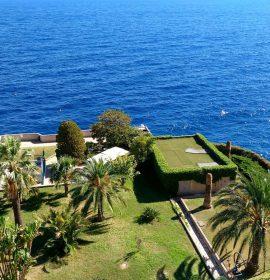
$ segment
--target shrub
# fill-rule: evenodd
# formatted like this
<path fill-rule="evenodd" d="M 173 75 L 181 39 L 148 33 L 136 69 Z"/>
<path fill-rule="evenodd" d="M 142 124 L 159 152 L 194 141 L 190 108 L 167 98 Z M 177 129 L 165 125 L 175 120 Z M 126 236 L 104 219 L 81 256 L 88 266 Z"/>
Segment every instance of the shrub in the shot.
<path fill-rule="evenodd" d="M 0 218 L 0 279 L 25 279 L 26 275 L 34 261 L 30 254 L 32 246 L 32 242 L 35 237 L 39 235 L 39 223 L 35 222 L 30 224 L 25 227 L 13 227 L 9 222 L 7 218 L 1 217 Z"/>
<path fill-rule="evenodd" d="M 130 144 L 133 138 L 138 135 L 139 131 L 131 127 L 131 118 L 126 114 L 122 111 L 113 109 L 103 112 L 98 118 L 98 122 L 91 127 L 92 137 L 97 139 L 98 143 L 106 147 L 110 147 L 117 146 L 125 148 L 129 147 Z"/>
<path fill-rule="evenodd" d="M 112 168 L 114 170 L 115 174 L 120 174 L 119 177 L 122 186 L 124 185 L 127 179 L 132 179 L 137 173 L 136 174 L 136 169 L 137 163 L 134 156 L 133 155 L 129 155 L 127 156 L 123 156 L 119 157 L 115 160 L 111 162 Z"/>
<path fill-rule="evenodd" d="M 183 168 L 170 168 L 162 153 L 159 149 L 155 143 L 153 146 L 153 160 L 156 172 L 158 176 L 164 187 L 170 194 L 175 195 L 178 190 L 178 181 L 194 180 L 200 183 L 205 183 L 206 173 L 212 173 L 214 182 L 218 181 L 223 177 L 229 177 L 232 179 L 234 179 L 236 175 L 237 167 L 232 161 L 219 151 L 217 149 L 213 144 L 208 141 L 205 137 L 200 134 L 193 135 L 197 142 L 204 148 L 205 148 L 212 157 L 222 165 L 199 168 L 201 167 Z M 166 139 L 173 137 L 166 136 Z"/>
<path fill-rule="evenodd" d="M 148 207 L 146 208 L 145 208 L 142 214 L 137 218 L 137 222 L 140 224 L 144 224 L 153 223 L 155 221 L 159 221 L 159 219 L 160 213 L 154 209 Z"/>
<path fill-rule="evenodd" d="M 254 171 L 261 172 L 266 172 L 266 170 L 259 165 L 257 161 L 255 161 L 248 157 L 233 155 L 232 158 L 233 162 L 237 165 L 240 171 L 245 173 L 253 170 Z"/>
<path fill-rule="evenodd" d="M 63 121 L 60 125 L 58 130 L 58 134 L 56 138 L 57 142 L 57 146 L 56 153 L 58 159 L 62 156 L 69 156 L 74 158 L 80 161 L 84 159 L 85 155 L 86 147 L 82 132 L 81 131 L 77 124 L 73 121 Z"/>
<path fill-rule="evenodd" d="M 53 258 L 62 257 L 68 254 L 72 251 L 75 250 L 78 245 L 79 236 L 87 224 L 82 216 L 79 212 L 73 212 L 67 208 L 59 211 L 51 209 L 49 215 L 42 217 L 43 224 L 41 228 L 44 235 L 47 241 L 44 247 L 45 253 L 49 256 Z"/>
<path fill-rule="evenodd" d="M 154 140 L 153 137 L 144 135 L 140 135 L 133 139 L 133 140 L 130 147 L 130 151 L 135 157 L 138 163 L 142 163 L 146 161 L 149 157 L 153 150 L 153 144 Z"/>
<path fill-rule="evenodd" d="M 254 152 L 241 147 L 236 146 L 232 146 L 232 147 L 231 151 L 232 155 L 236 155 L 246 157 L 251 159 L 256 162 L 265 169 L 268 170 L 270 170 L 270 162 L 258 154 Z M 215 144 L 218 150 L 225 154 L 226 154 L 226 145 L 224 144 Z"/>

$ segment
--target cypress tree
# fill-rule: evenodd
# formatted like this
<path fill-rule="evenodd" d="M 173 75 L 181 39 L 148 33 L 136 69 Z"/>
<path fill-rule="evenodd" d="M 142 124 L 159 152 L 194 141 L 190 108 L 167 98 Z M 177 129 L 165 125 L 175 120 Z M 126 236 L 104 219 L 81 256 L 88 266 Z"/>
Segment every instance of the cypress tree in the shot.
<path fill-rule="evenodd" d="M 61 122 L 61 123 L 58 130 L 58 134 L 56 138 L 57 142 L 56 156 L 59 158 L 62 156 L 69 156 L 74 158 L 80 161 L 81 160 L 85 159 L 85 155 L 86 147 L 82 132 L 81 131 L 77 124 L 73 121 L 69 120 Z"/>

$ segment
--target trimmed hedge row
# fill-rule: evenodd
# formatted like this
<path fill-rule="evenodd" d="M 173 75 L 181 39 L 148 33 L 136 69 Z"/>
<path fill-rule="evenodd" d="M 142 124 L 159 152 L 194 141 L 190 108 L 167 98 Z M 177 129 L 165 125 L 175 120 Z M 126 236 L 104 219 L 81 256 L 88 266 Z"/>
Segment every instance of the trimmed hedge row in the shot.
<path fill-rule="evenodd" d="M 173 195 L 177 194 L 178 188 L 178 181 L 194 180 L 201 183 L 205 183 L 206 174 L 210 172 L 213 174 L 213 182 L 217 181 L 223 177 L 229 177 L 234 179 L 236 175 L 237 167 L 233 162 L 222 153 L 211 143 L 201 134 L 197 134 L 193 136 L 198 144 L 200 144 L 214 159 L 223 165 L 207 167 L 199 168 L 201 167 L 185 168 L 170 168 L 162 153 L 156 144 L 154 144 L 153 149 L 153 160 L 156 172 L 157 172 L 158 176 L 166 190 Z M 156 137 L 156 139 L 163 139 L 178 138 L 180 137 L 167 136 L 165 137 Z"/>
<path fill-rule="evenodd" d="M 232 146 L 231 151 L 232 155 L 236 155 L 240 156 L 247 157 L 257 162 L 261 166 L 265 169 L 270 169 L 270 162 L 256 153 L 250 150 L 248 150 L 238 146 Z M 227 153 L 226 144 L 215 144 L 215 147 L 224 154 L 226 154 Z"/>

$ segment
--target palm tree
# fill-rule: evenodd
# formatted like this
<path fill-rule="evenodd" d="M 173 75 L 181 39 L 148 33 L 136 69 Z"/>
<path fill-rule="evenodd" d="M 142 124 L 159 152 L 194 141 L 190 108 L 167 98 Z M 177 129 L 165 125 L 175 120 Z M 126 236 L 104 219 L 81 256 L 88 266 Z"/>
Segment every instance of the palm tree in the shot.
<path fill-rule="evenodd" d="M 247 276 L 254 275 L 257 271 L 259 267 L 259 258 L 263 250 L 265 261 L 266 247 L 266 233 L 270 226 L 270 176 L 266 173 L 249 171 L 248 176 L 240 175 L 240 179 L 235 185 L 226 187 L 220 191 L 218 199 L 215 201 L 214 206 L 221 209 L 218 213 L 213 216 L 210 221 L 211 227 L 214 230 L 220 227 L 213 240 L 213 246 L 215 250 L 220 249 L 222 254 L 228 241 L 233 241 L 234 247 L 238 244 L 240 244 L 240 252 L 244 247 L 248 247 L 248 257 L 245 272 Z"/>
<path fill-rule="evenodd" d="M 84 168 L 80 171 L 77 177 L 76 182 L 78 186 L 77 190 L 73 194 L 73 205 L 76 207 L 82 203 L 82 211 L 86 216 L 89 211 L 91 205 L 94 204 L 94 211 L 97 211 L 97 220 L 102 221 L 105 219 L 104 214 L 104 203 L 106 202 L 111 211 L 113 211 L 113 200 L 119 200 L 124 203 L 123 199 L 121 198 L 120 193 L 124 188 L 122 181 L 123 177 L 127 176 L 119 167 L 114 169 L 114 165 L 110 162 L 105 162 L 102 160 L 91 160 L 86 163 Z"/>
<path fill-rule="evenodd" d="M 31 160 L 31 154 L 29 150 L 20 151 L 20 142 L 17 138 L 7 137 L 0 145 L 0 174 L 2 186 L 5 192 L 5 196 L 8 198 L 12 205 L 15 220 L 15 224 L 22 225 L 23 223 L 21 213 L 21 201 L 23 193 L 28 190 L 30 186 L 37 184 L 36 177 L 37 171 L 37 167 Z"/>
<path fill-rule="evenodd" d="M 51 182 L 55 182 L 55 186 L 58 187 L 62 185 L 64 185 L 64 187 L 65 195 L 68 196 L 69 187 L 74 176 L 75 167 L 76 161 L 74 158 L 68 156 L 64 156 L 60 158 L 58 162 L 51 167 Z"/>

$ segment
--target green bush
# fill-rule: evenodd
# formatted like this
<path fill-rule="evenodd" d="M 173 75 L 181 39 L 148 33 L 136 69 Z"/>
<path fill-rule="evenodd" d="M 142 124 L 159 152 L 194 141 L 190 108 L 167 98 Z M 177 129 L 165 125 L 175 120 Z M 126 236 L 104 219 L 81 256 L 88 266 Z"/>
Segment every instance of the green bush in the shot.
<path fill-rule="evenodd" d="M 60 125 L 58 130 L 58 134 L 56 138 L 57 144 L 56 155 L 58 159 L 62 156 L 69 156 L 74 158 L 80 161 L 84 159 L 85 157 L 86 147 L 83 135 L 80 129 L 77 124 L 73 121 L 63 121 Z"/>
<path fill-rule="evenodd" d="M 153 137 L 144 135 L 140 135 L 142 136 L 137 136 L 132 142 L 130 148 L 130 153 L 134 155 L 137 162 L 140 163 L 144 163 L 149 157 L 153 150 L 153 144 L 154 140 Z"/>
<path fill-rule="evenodd" d="M 270 162 L 258 154 L 254 152 L 241 147 L 236 146 L 232 146 L 232 147 L 231 151 L 232 155 L 236 155 L 246 157 L 251 159 L 254 161 L 258 162 L 258 164 L 267 170 L 270 170 Z M 216 148 L 223 153 L 226 154 L 226 144 L 215 144 Z"/>
<path fill-rule="evenodd" d="M 238 166 L 240 172 L 241 172 L 247 175 L 250 171 L 261 172 L 259 173 L 268 172 L 261 166 L 260 166 L 258 162 L 253 160 L 252 159 L 248 157 L 242 156 L 233 155 L 232 157 L 232 161 Z"/>
<path fill-rule="evenodd" d="M 141 224 L 145 224 L 152 223 L 155 221 L 159 221 L 159 219 L 160 213 L 154 209 L 149 207 L 146 207 L 143 212 L 137 219 L 137 223 Z"/>
<path fill-rule="evenodd" d="M 78 245 L 79 236 L 82 232 L 86 225 L 85 221 L 80 212 L 73 212 L 68 209 L 58 210 L 50 209 L 49 215 L 42 217 L 43 223 L 41 229 L 47 241 L 44 246 L 45 254 L 52 258 L 62 257 L 68 254 L 72 251 L 75 250 Z"/>
<path fill-rule="evenodd" d="M 138 135 L 139 131 L 131 126 L 131 118 L 126 114 L 122 111 L 113 109 L 103 112 L 98 118 L 98 122 L 91 127 L 92 137 L 97 139 L 98 143 L 104 147 L 109 148 L 115 146 L 126 148 L 128 148 L 131 143 L 132 139 Z"/>
<path fill-rule="evenodd" d="M 217 161 L 222 165 L 199 168 L 201 167 L 183 168 L 170 168 L 162 153 L 159 149 L 155 143 L 153 149 L 153 160 L 156 172 L 159 178 L 163 185 L 170 194 L 175 195 L 178 190 L 178 181 L 194 180 L 200 183 L 205 183 L 206 173 L 212 173 L 214 182 L 218 181 L 223 177 L 229 177 L 234 180 L 237 170 L 237 166 L 228 158 L 222 153 L 211 143 L 203 136 L 201 134 L 197 134 L 193 136 L 199 145 L 200 144 L 203 148 L 207 150 L 210 155 Z M 161 139 L 167 139 L 174 138 L 170 136 L 166 136 L 166 138 L 162 137 Z M 157 138 L 160 139 L 160 137 Z"/>
<path fill-rule="evenodd" d="M 34 261 L 34 260 L 31 256 L 32 242 L 34 238 L 40 234 L 39 229 L 40 224 L 36 222 L 31 223 L 25 227 L 13 227 L 9 221 L 8 218 L 0 217 L 0 279 L 12 280 L 19 279 L 25 279 L 26 275 Z"/>

